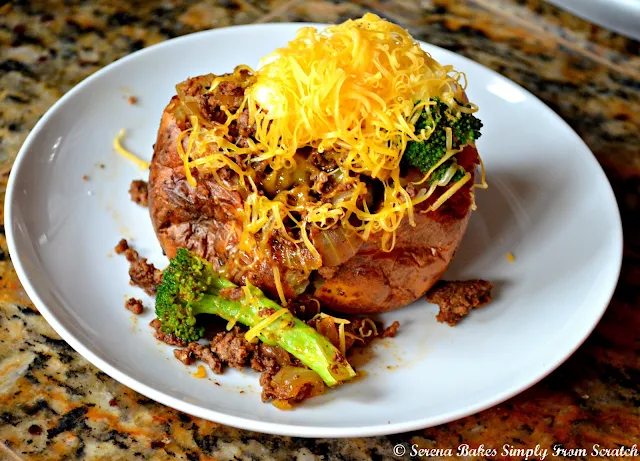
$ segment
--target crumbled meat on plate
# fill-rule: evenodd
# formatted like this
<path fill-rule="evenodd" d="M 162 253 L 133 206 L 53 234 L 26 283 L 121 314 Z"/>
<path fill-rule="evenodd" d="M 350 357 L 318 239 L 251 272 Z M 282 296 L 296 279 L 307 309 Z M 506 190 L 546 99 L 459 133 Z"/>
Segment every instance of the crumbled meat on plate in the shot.
<path fill-rule="evenodd" d="M 255 345 L 249 342 L 245 339 L 244 334 L 239 327 L 234 327 L 230 332 L 223 332 L 216 334 L 210 343 L 211 350 L 225 363 L 234 368 L 242 369 L 249 361 L 251 355 L 255 349 Z"/>
<path fill-rule="evenodd" d="M 267 345 L 263 343 L 259 343 L 253 353 L 250 363 L 252 369 L 259 372 L 269 372 L 274 374 L 279 370 L 282 365 L 289 365 L 296 361 L 289 353 L 280 347 Z"/>
<path fill-rule="evenodd" d="M 125 251 L 129 249 L 128 243 L 126 239 L 121 239 L 115 247 L 114 249 L 117 254 L 121 254 L 125 252 Z"/>
<path fill-rule="evenodd" d="M 241 287 L 227 287 L 229 288 L 224 288 L 220 290 L 220 294 L 223 298 L 234 301 L 242 299 L 245 296 Z"/>
<path fill-rule="evenodd" d="M 473 309 L 484 306 L 491 301 L 491 291 L 493 286 L 490 282 L 482 280 L 469 280 L 465 281 L 439 281 L 434 286 L 427 294 L 426 299 L 430 302 L 436 304 L 440 307 L 440 311 L 437 316 L 437 320 L 442 323 L 447 323 L 451 326 L 455 325 Z"/>
<path fill-rule="evenodd" d="M 146 207 L 148 206 L 148 183 L 143 180 L 133 180 L 130 185 L 129 192 L 132 201 L 136 203 L 141 206 Z"/>
<path fill-rule="evenodd" d="M 400 324 L 398 321 L 394 321 L 393 324 L 388 327 L 384 329 L 380 335 L 381 338 L 391 338 L 395 337 L 399 328 Z"/>
<path fill-rule="evenodd" d="M 131 284 L 142 288 L 147 294 L 151 295 L 155 293 L 156 286 L 158 285 L 161 280 L 161 272 L 152 264 L 147 262 L 147 258 L 141 258 L 137 260 L 130 262 L 130 266 L 129 273 L 131 281 Z"/>
<path fill-rule="evenodd" d="M 152 264 L 147 262 L 147 258 L 140 258 L 138 252 L 130 248 L 126 239 L 121 239 L 115 248 L 116 254 L 124 254 L 127 260 L 130 264 L 129 273 L 131 285 L 137 286 L 143 289 L 147 294 L 151 295 L 155 294 L 156 287 L 161 283 L 163 273 Z"/>
<path fill-rule="evenodd" d="M 186 351 L 196 359 L 201 361 L 207 364 L 214 373 L 218 374 L 222 373 L 223 362 L 216 356 L 208 345 L 203 345 L 196 342 L 192 342 L 187 347 Z"/>
<path fill-rule="evenodd" d="M 187 349 L 174 349 L 173 353 L 174 353 L 175 358 L 182 362 L 183 364 L 187 365 L 191 365 L 195 360 L 195 359 L 192 353 Z"/>
<path fill-rule="evenodd" d="M 222 331 L 206 337 L 210 341 L 206 344 L 195 342 L 188 343 L 177 336 L 163 331 L 160 319 L 154 319 L 150 324 L 155 338 L 171 346 L 178 346 L 173 351 L 174 357 L 186 366 L 202 360 L 216 374 L 222 373 L 225 365 L 240 369 L 247 367 L 261 373 L 262 397 L 264 401 L 272 401 L 275 406 L 281 409 L 289 409 L 293 404 L 322 393 L 325 385 L 318 376 L 281 347 L 247 341 L 245 337 L 246 326 L 235 326 L 229 331 Z M 121 239 L 114 249 L 119 254 L 123 254 L 130 263 L 129 271 L 131 283 L 143 288 L 150 294 L 155 294 L 155 290 L 162 280 L 162 273 L 130 247 L 126 239 Z M 318 301 L 309 297 L 303 297 L 290 305 L 291 312 L 329 338 L 336 347 L 340 346 L 341 331 L 335 318 L 327 315 L 319 316 L 320 306 Z M 396 322 L 385 329 L 381 323 L 365 317 L 351 318 L 344 330 L 346 336 L 344 345 L 347 351 L 354 346 L 366 346 L 375 338 L 395 337 L 400 323 Z M 241 287 L 233 287 L 222 290 L 220 294 L 225 298 L 231 300 L 243 299 L 244 294 Z M 125 307 L 137 315 L 143 312 L 142 301 L 131 298 L 125 302 Z M 262 308 L 259 316 L 268 317 L 276 312 L 274 308 Z M 339 352 L 335 354 L 342 360 L 346 360 Z"/>
<path fill-rule="evenodd" d="M 127 248 L 124 252 L 125 258 L 126 258 L 128 262 L 133 262 L 138 260 L 139 258 L 139 254 L 134 250 L 130 248 Z"/>
<path fill-rule="evenodd" d="M 241 369 L 248 367 L 261 374 L 262 401 L 272 401 L 281 409 L 291 408 L 291 405 L 319 394 L 324 387 L 321 382 L 305 383 L 300 386 L 292 386 L 285 380 L 274 378 L 282 370 L 295 368 L 310 371 L 296 358 L 280 347 L 268 345 L 260 342 L 252 343 L 245 339 L 246 327 L 235 326 L 229 331 L 220 332 L 214 335 L 208 344 L 201 344 L 197 342 L 186 343 L 173 335 L 165 334 L 160 330 L 161 322 L 157 318 L 151 324 L 155 331 L 154 336 L 170 345 L 178 345 L 183 348 L 173 350 L 175 358 L 186 365 L 190 365 L 197 361 L 201 361 L 208 365 L 214 373 L 221 374 L 225 366 Z M 397 321 L 385 329 L 381 323 L 368 318 L 360 317 L 351 319 L 344 331 L 350 334 L 346 339 L 346 350 L 350 349 L 354 346 L 366 346 L 375 338 L 395 337 L 400 325 Z M 336 325 L 329 316 L 308 321 L 309 326 L 316 328 L 338 344 L 338 333 Z M 323 329 L 322 325 L 332 329 L 331 334 Z M 361 337 L 360 341 L 355 341 L 354 336 Z"/>
<path fill-rule="evenodd" d="M 230 331 L 216 334 L 209 344 L 205 345 L 195 342 L 189 343 L 185 349 L 174 349 L 174 356 L 186 365 L 190 365 L 196 360 L 204 361 L 216 374 L 222 373 L 224 364 L 235 368 L 242 369 L 248 365 L 256 371 L 276 373 L 282 365 L 289 365 L 297 362 L 292 359 L 288 352 L 277 346 L 269 346 L 261 343 L 257 344 L 249 343 L 244 337 L 244 332 L 239 327 L 235 327 Z M 160 321 L 156 319 L 158 326 Z"/>
<path fill-rule="evenodd" d="M 125 302 L 125 306 L 128 310 L 137 315 L 141 314 L 143 311 L 143 306 L 142 301 L 134 298 L 130 298 Z"/>

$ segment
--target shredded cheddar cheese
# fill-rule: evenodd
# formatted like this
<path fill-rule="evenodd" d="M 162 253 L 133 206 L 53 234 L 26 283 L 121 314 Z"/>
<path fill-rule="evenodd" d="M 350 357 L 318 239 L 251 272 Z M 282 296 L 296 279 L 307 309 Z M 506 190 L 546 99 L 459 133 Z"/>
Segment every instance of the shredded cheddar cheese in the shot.
<path fill-rule="evenodd" d="M 320 312 L 314 316 L 311 320 L 314 320 L 318 318 L 329 318 L 336 324 L 348 324 L 352 323 L 348 320 L 340 318 L 335 317 L 325 313 Z"/>
<path fill-rule="evenodd" d="M 352 339 L 360 341 L 364 343 L 364 339 L 363 338 L 352 333 L 346 332 L 345 331 L 345 336 L 348 337 L 352 338 Z"/>
<path fill-rule="evenodd" d="M 199 365 L 196 372 L 191 374 L 192 376 L 196 378 L 201 379 L 206 377 L 206 371 L 204 367 L 205 366 Z"/>
<path fill-rule="evenodd" d="M 267 327 L 274 322 L 283 315 L 290 311 L 287 309 L 279 309 L 268 317 L 261 321 L 256 325 L 248 330 L 245 334 L 245 338 L 247 341 L 251 341 L 255 338 Z"/>
<path fill-rule="evenodd" d="M 437 164 L 415 182 L 409 183 L 401 177 L 400 162 L 408 143 L 428 140 L 436 126 L 416 132 L 415 125 L 436 97 L 456 112 L 476 112 L 476 105 L 463 106 L 457 101 L 465 101 L 466 77 L 451 66 L 438 64 L 404 29 L 373 14 L 319 31 L 311 27 L 303 27 L 288 45 L 265 57 L 256 71 L 246 66 L 238 66 L 232 74 L 214 78 L 206 91 L 212 92 L 225 80 L 242 84 L 244 92 L 241 107 L 233 113 L 221 105 L 227 119 L 220 123 L 203 122 L 193 115 L 189 119 L 189 127 L 178 138 L 177 147 L 189 184 L 196 185 L 193 169 L 210 173 L 223 185 L 217 171 L 224 167 L 236 174 L 243 197 L 242 226 L 238 240 L 243 266 L 248 267 L 271 257 L 268 239 L 275 233 L 294 247 L 305 251 L 304 264 L 286 266 L 308 273 L 322 266 L 322 256 L 314 246 L 313 233 L 338 226 L 366 241 L 376 234 L 384 251 L 394 250 L 397 229 L 405 219 L 415 227 L 414 207 L 429 199 L 439 187 L 448 187 L 426 211 L 435 211 L 472 178 L 468 172 L 457 182 L 449 184 L 460 167 L 454 164 L 439 180 L 411 195 L 406 188 L 425 184 L 436 169 L 464 149 L 453 147 L 453 134 L 449 127 L 446 132 L 446 153 Z M 288 188 L 270 196 L 256 186 L 254 165 L 265 163 L 276 179 L 305 169 L 299 153 L 302 148 L 312 149 L 338 166 L 325 174 L 341 187 L 341 193 L 329 200 L 316 199 L 308 190 Z M 239 146 L 229 141 L 229 130 L 246 112 L 256 133 Z M 373 188 L 370 181 L 379 181 L 384 189 L 374 208 L 367 202 Z M 275 285 L 281 302 L 286 303 L 280 271 L 272 264 Z M 486 187 L 483 166 L 482 183 L 476 187 Z"/>
<path fill-rule="evenodd" d="M 139 158 L 130 152 L 122 146 L 121 142 L 126 133 L 124 129 L 121 129 L 117 136 L 113 139 L 113 147 L 117 152 L 138 165 L 141 170 L 146 170 L 150 168 L 150 163 Z"/>
<path fill-rule="evenodd" d="M 474 184 L 474 187 L 483 189 L 487 189 L 488 185 L 486 181 L 485 170 L 484 162 L 480 156 L 478 156 L 481 168 L 481 182 L 478 184 Z"/>
<path fill-rule="evenodd" d="M 252 294 L 248 283 L 241 287 L 244 297 L 246 305 L 254 304 L 258 302 L 256 296 Z M 226 326 L 226 330 L 229 331 L 235 326 L 241 315 L 239 311 L 234 318 L 229 319 Z"/>
<path fill-rule="evenodd" d="M 338 323 L 339 341 L 340 351 L 344 358 L 345 356 L 346 358 L 346 346 L 345 329 L 345 325 L 344 323 L 340 323 L 339 325 Z"/>
<path fill-rule="evenodd" d="M 374 321 L 369 318 L 365 318 L 364 320 L 363 318 L 363 325 L 359 328 L 359 332 L 361 336 L 361 337 L 366 338 L 372 335 L 373 333 L 376 337 L 378 334 L 377 327 Z M 369 333 L 365 335 L 364 332 L 364 326 L 365 324 L 369 324 L 371 328 L 367 333 Z"/>
<path fill-rule="evenodd" d="M 471 175 L 467 172 L 462 179 L 453 185 L 441 196 L 433 203 L 429 209 L 432 211 L 437 209 L 456 192 L 467 182 L 471 179 Z"/>
<path fill-rule="evenodd" d="M 287 301 L 285 296 L 284 293 L 281 281 L 279 270 L 277 266 L 273 266 L 272 268 L 273 272 L 276 289 L 278 293 L 281 302 L 283 306 L 287 304 Z"/>
<path fill-rule="evenodd" d="M 235 318 L 231 318 L 227 323 L 226 328 L 227 331 L 231 331 L 236 324 L 238 319 L 239 318 L 233 317 Z"/>

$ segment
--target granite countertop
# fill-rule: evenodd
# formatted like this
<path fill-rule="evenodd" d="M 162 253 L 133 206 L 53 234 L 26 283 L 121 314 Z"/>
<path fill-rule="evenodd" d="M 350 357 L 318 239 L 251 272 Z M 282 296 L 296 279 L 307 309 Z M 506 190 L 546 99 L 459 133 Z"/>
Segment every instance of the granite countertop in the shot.
<path fill-rule="evenodd" d="M 132 2 L 53 0 L 45 2 L 17 1 L 0 6 L 0 189 L 3 198 L 6 179 L 20 146 L 40 116 L 65 92 L 91 73 L 130 52 L 176 36 L 210 28 L 249 23 L 284 21 L 337 22 L 373 11 L 407 27 L 415 37 L 469 57 L 497 71 L 533 92 L 563 117 L 589 145 L 604 168 L 615 189 L 624 221 L 625 241 L 623 272 L 612 303 L 593 335 L 565 364 L 535 387 L 500 405 L 450 424 L 406 434 L 366 439 L 321 440 L 271 436 L 234 429 L 183 414 L 135 393 L 97 370 L 60 339 L 26 297 L 12 268 L 4 237 L 0 234 L 0 458 L 22 460 L 95 459 L 165 459 L 202 460 L 224 459 L 341 460 L 395 459 L 391 448 L 398 443 L 426 448 L 456 448 L 460 443 L 523 447 L 562 445 L 567 448 L 640 444 L 640 156 L 640 44 L 608 32 L 537 0 L 358 0 L 351 2 L 320 0 L 235 0 Z"/>

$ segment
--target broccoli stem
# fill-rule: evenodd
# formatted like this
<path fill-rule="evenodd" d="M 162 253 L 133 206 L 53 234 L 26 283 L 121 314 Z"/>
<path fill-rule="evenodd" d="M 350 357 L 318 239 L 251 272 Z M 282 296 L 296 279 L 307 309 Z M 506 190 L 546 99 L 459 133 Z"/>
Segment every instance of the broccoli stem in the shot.
<path fill-rule="evenodd" d="M 355 376 L 355 372 L 347 361 L 326 337 L 287 311 L 276 320 L 263 329 L 258 336 L 261 341 L 270 346 L 278 345 L 294 356 L 318 374 L 328 386 L 334 386 Z M 254 289 L 252 294 L 256 295 L 257 302 L 250 302 L 245 298 L 235 301 L 227 299 L 215 294 L 204 294 L 192 308 L 194 316 L 202 313 L 215 314 L 229 321 L 234 319 L 238 322 L 249 327 L 253 327 L 266 318 L 259 315 L 259 310 L 271 308 L 277 311 L 283 308 L 263 295 L 259 290 Z M 236 285 L 223 279 L 218 279 L 218 287 L 222 288 Z"/>

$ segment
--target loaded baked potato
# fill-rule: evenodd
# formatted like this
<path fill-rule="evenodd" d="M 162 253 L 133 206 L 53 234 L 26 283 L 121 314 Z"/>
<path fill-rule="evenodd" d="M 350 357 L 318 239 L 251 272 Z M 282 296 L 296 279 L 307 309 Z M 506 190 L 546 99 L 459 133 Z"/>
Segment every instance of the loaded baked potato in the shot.
<path fill-rule="evenodd" d="M 395 166 L 381 172 L 350 163 L 345 141 L 337 140 L 335 146 L 316 142 L 296 146 L 286 162 L 276 162 L 277 154 L 254 155 L 249 152 L 265 141 L 265 130 L 278 128 L 277 122 L 260 120 L 252 111 L 263 111 L 276 117 L 278 98 L 259 98 L 258 86 L 275 81 L 266 64 L 263 79 L 245 66 L 223 76 L 205 75 L 182 82 L 163 113 L 151 163 L 149 185 L 149 209 L 156 234 L 165 253 L 171 258 L 183 246 L 208 260 L 235 283 L 252 283 L 273 297 L 290 300 L 308 294 L 335 311 L 360 314 L 381 312 L 400 308 L 423 296 L 446 270 L 464 234 L 474 202 L 473 186 L 479 159 L 471 137 L 462 140 L 455 127 L 447 132 L 447 153 L 456 151 L 444 165 L 434 161 L 422 169 L 402 160 L 400 151 Z M 424 122 L 420 142 L 434 135 L 439 118 L 433 117 Z M 452 79 L 453 106 L 467 107 L 464 93 Z M 340 200 L 362 185 L 362 192 L 348 209 Z M 425 175 L 430 164 L 442 167 L 431 181 Z M 407 124 L 418 133 L 419 120 L 415 117 Z M 224 157 L 208 158 L 209 153 L 224 150 Z M 419 141 L 409 132 L 405 146 Z M 305 220 L 314 209 L 315 223 Z M 387 219 L 379 226 L 374 219 Z M 329 213 L 339 208 L 343 215 Z M 267 207 L 277 202 L 277 210 Z"/>

